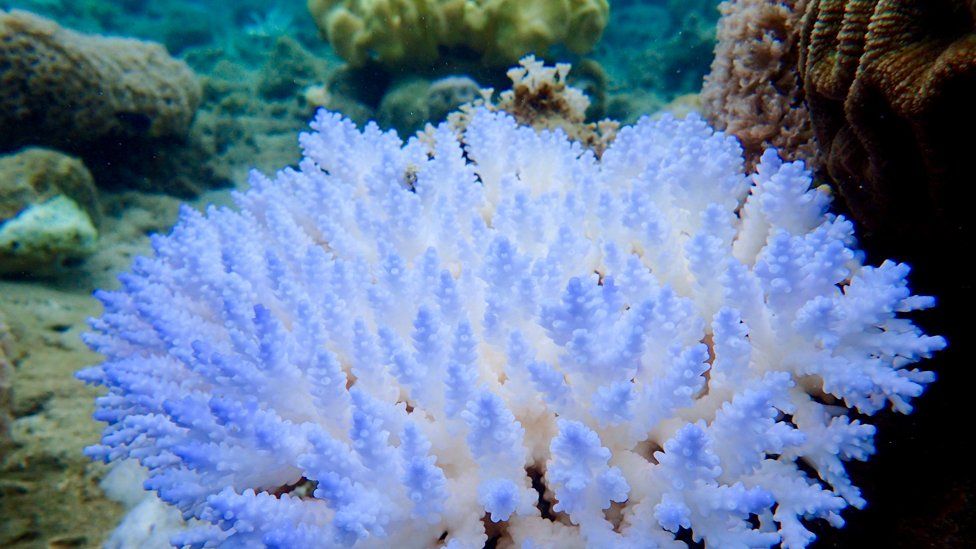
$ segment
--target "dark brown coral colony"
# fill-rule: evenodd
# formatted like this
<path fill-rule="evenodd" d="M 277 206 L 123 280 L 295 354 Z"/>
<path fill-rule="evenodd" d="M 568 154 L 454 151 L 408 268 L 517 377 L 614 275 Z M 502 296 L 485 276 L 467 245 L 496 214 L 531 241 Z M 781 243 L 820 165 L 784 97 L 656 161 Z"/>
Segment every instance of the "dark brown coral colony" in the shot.
<path fill-rule="evenodd" d="M 972 0 L 810 0 L 803 22 L 799 66 L 812 123 L 829 176 L 834 180 L 854 216 L 871 229 L 908 235 L 929 233 L 934 228 L 956 232 L 962 223 L 961 208 L 967 204 L 974 181 L 972 158 L 976 143 L 976 3 Z"/>

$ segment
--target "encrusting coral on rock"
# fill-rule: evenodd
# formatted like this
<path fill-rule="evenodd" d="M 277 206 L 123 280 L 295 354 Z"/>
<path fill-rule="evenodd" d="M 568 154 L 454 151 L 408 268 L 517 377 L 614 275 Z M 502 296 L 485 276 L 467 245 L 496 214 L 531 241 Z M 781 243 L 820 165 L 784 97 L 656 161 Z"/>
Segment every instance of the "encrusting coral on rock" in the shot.
<path fill-rule="evenodd" d="M 766 148 L 775 147 L 788 160 L 803 160 L 816 165 L 817 152 L 797 66 L 799 55 L 801 21 L 806 0 L 731 0 L 720 3 L 721 17 L 719 21 L 715 54 L 710 73 L 706 76 L 702 92 L 702 107 L 707 120 L 715 127 L 740 138 L 749 166 L 757 162 Z"/>
<path fill-rule="evenodd" d="M 563 44 L 576 53 L 585 53 L 599 40 L 609 17 L 609 1 L 602 0 L 308 0 L 308 7 L 317 24 L 339 55 L 354 65 L 362 65 L 368 61 L 375 61 L 388 67 L 427 66 L 437 61 L 445 48 L 463 48 L 477 53 L 484 64 L 504 67 L 530 52 L 542 54 L 551 46 Z"/>
<path fill-rule="evenodd" d="M 154 256 L 137 260 L 117 291 L 98 293 L 105 309 L 85 341 L 106 360 L 79 373 L 82 380 L 107 387 L 94 417 L 107 423 L 101 443 L 86 450 L 94 459 L 138 461 L 149 472 L 145 487 L 199 523 L 171 539 L 176 546 L 222 546 L 503 547 L 682 547 L 681 535 L 714 547 L 805 546 L 815 538 L 806 523 L 820 518 L 839 528 L 843 509 L 866 504 L 845 471 L 845 461 L 868 459 L 876 428 L 861 421 L 887 407 L 906 414 L 934 375 L 909 366 L 945 346 L 943 338 L 923 335 L 903 314 L 933 305 L 932 298 L 910 295 L 904 264 L 864 265 L 849 220 L 827 213 L 829 195 L 812 186 L 809 172 L 767 150 L 749 176 L 735 138 L 714 131 L 698 117 L 645 119 L 622 129 L 600 158 L 561 132 L 522 127 L 508 114 L 481 106 L 470 109 L 463 130 L 447 122 L 407 141 L 323 110 L 300 138 L 305 160 L 271 178 L 255 173 L 233 208 L 185 209 L 171 235 L 153 238 Z"/>
<path fill-rule="evenodd" d="M 11 149 L 25 144 L 51 146 L 74 153 L 107 139 L 137 139 L 180 138 L 185 136 L 201 98 L 201 91 L 192 71 L 183 62 L 170 57 L 161 45 L 131 39 L 111 38 L 82 34 L 61 27 L 51 20 L 20 10 L 0 11 L 0 82 L 0 149 Z"/>

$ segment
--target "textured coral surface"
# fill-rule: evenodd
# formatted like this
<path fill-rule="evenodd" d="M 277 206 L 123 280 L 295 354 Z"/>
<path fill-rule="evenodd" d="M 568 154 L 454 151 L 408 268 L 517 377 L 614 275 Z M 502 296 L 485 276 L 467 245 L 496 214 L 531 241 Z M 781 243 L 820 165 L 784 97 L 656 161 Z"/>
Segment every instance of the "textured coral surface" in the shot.
<path fill-rule="evenodd" d="M 799 163 L 784 163 L 768 151 L 748 178 L 737 142 L 695 118 L 643 121 L 623 129 L 600 159 L 563 135 L 518 126 L 508 115 L 478 108 L 461 136 L 449 124 L 409 143 L 322 110 L 301 142 L 306 156 L 299 169 L 252 177 L 252 190 L 237 195 L 237 209 L 186 210 L 171 235 L 154 239 L 155 257 L 137 260 L 118 291 L 98 294 L 106 309 L 86 341 L 107 359 L 78 376 L 107 388 L 95 416 L 109 425 L 90 455 L 105 460 L 137 460 L 150 471 L 146 487 L 206 525 L 175 536 L 175 544 L 425 546 L 479 547 L 492 540 L 502 546 L 682 546 L 685 535 L 713 546 L 803 546 L 813 540 L 806 523 L 818 518 L 840 527 L 842 509 L 866 503 L 845 472 L 845 461 L 866 459 L 873 450 L 874 427 L 859 420 L 889 406 L 904 413 L 934 376 L 908 366 L 946 343 L 925 335 L 900 314 L 932 305 L 932 299 L 910 295 L 904 264 L 865 265 L 854 247 L 851 222 L 827 213 L 828 199 Z"/>
<path fill-rule="evenodd" d="M 182 62 L 170 57 L 161 45 L 129 39 L 109 38 L 82 34 L 61 27 L 54 22 L 24 11 L 0 11 L 0 101 L 0 148 L 11 148 L 24 143 L 47 145 L 75 151 L 104 139 L 180 137 L 185 135 L 201 98 L 201 91 L 191 70 Z"/>
<path fill-rule="evenodd" d="M 551 46 L 561 44 L 578 53 L 585 53 L 598 41 L 609 18 L 609 4 L 606 0 L 308 0 L 309 9 L 319 27 L 339 54 L 352 64 L 360 65 L 371 59 L 389 66 L 424 66 L 437 62 L 443 48 L 465 48 L 475 52 L 489 65 L 507 66 L 527 53 L 544 53 Z"/>
<path fill-rule="evenodd" d="M 804 21 L 799 64 L 813 126 L 831 178 L 837 183 L 852 213 L 870 227 L 923 241 L 933 233 L 933 228 L 957 230 L 957 225 L 964 223 L 972 230 L 964 211 L 973 196 L 970 158 L 973 142 L 971 134 L 976 118 L 976 4 L 968 0 L 935 0 L 923 2 L 904 0 L 845 1 L 811 0 Z"/>
<path fill-rule="evenodd" d="M 719 20 L 715 57 L 702 89 L 702 103 L 706 119 L 717 128 L 732 134 L 740 139 L 750 165 L 757 161 L 767 147 L 776 147 L 787 159 L 813 162 L 816 158 L 816 147 L 797 67 L 802 16 L 807 0 L 730 0 L 719 5 L 723 17 Z"/>

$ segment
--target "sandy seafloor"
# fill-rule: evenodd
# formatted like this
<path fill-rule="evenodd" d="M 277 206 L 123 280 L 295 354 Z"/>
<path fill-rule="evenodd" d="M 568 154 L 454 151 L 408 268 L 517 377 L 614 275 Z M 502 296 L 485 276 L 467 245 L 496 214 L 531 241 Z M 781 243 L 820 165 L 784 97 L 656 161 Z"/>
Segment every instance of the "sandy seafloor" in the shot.
<path fill-rule="evenodd" d="M 100 547 L 125 513 L 121 505 L 107 499 L 98 483 L 108 467 L 85 458 L 81 449 L 98 440 L 102 425 L 90 419 L 99 390 L 85 386 L 73 377 L 75 371 L 100 359 L 81 342 L 80 335 L 87 329 L 86 318 L 99 315 L 102 307 L 92 295 L 93 289 L 116 287 L 116 274 L 126 269 L 134 256 L 149 253 L 149 233 L 166 231 L 176 218 L 180 200 L 169 196 L 129 192 L 108 197 L 100 251 L 78 270 L 57 279 L 41 281 L 0 281 L 0 316 L 5 318 L 13 337 L 14 386 L 12 444 L 0 463 L 0 547 Z M 226 203 L 228 191 L 214 191 L 194 199 L 193 204 Z"/>

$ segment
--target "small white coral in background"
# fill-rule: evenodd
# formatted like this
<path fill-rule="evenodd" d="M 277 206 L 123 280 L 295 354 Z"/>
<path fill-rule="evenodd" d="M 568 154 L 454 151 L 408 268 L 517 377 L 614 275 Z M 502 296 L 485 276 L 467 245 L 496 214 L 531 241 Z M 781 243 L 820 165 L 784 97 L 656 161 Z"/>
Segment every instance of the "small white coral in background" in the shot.
<path fill-rule="evenodd" d="M 138 260 L 118 291 L 99 294 L 106 308 L 87 341 L 107 359 L 79 376 L 108 388 L 95 416 L 108 424 L 101 444 L 87 451 L 104 460 L 136 459 L 150 471 L 146 486 L 185 515 L 212 524 L 175 536 L 175 544 L 245 546 L 480 547 L 494 537 L 500 546 L 539 547 L 684 546 L 674 539 L 683 529 L 713 547 L 804 546 L 814 539 L 803 521 L 822 518 L 839 527 L 843 508 L 865 504 L 844 470 L 844 461 L 870 455 L 874 428 L 851 418 L 849 407 L 870 415 L 889 405 L 904 413 L 934 376 L 907 366 L 945 345 L 941 338 L 926 336 L 898 314 L 931 305 L 932 299 L 910 296 L 904 265 L 863 266 L 847 220 L 827 214 L 828 195 L 811 188 L 808 172 L 767 152 L 753 177 L 746 177 L 738 144 L 696 118 L 645 120 L 622 130 L 600 159 L 559 132 L 536 132 L 481 106 L 460 135 L 446 124 L 405 143 L 371 125 L 361 131 L 337 115 L 322 110 L 301 142 L 306 156 L 299 169 L 252 177 L 252 189 L 236 196 L 238 209 L 185 210 L 171 236 L 154 238 L 155 258 Z"/>

